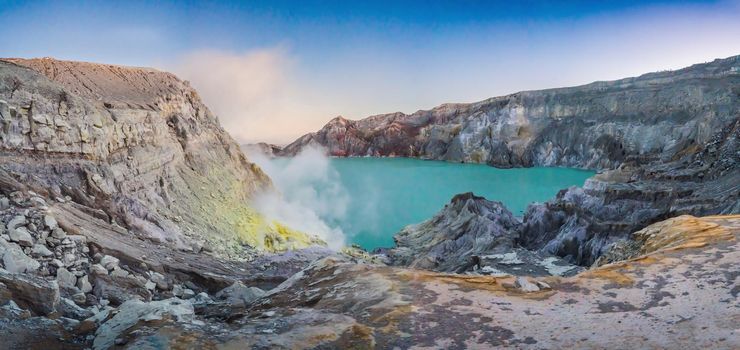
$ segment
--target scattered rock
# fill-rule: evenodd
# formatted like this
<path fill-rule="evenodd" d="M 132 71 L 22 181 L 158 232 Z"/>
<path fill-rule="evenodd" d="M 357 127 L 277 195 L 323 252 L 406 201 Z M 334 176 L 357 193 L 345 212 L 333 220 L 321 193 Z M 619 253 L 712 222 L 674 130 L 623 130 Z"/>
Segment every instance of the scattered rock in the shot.
<path fill-rule="evenodd" d="M 41 244 L 35 244 L 32 250 L 32 254 L 43 257 L 48 257 L 53 255 L 53 252 L 48 249 L 45 245 Z"/>
<path fill-rule="evenodd" d="M 11 240 L 23 246 L 29 247 L 33 246 L 34 242 L 33 238 L 25 227 L 18 227 L 14 229 L 9 229 L 9 236 Z"/>
<path fill-rule="evenodd" d="M 76 276 L 68 270 L 63 267 L 58 269 L 57 270 L 57 275 L 56 275 L 58 283 L 61 288 L 72 289 L 76 288 L 77 280 Z"/>
<path fill-rule="evenodd" d="M 119 263 L 119 259 L 109 255 L 106 255 L 101 258 L 100 263 L 103 267 L 104 267 L 109 271 L 113 270 L 117 267 Z"/>
<path fill-rule="evenodd" d="M 224 300 L 229 304 L 241 306 L 249 304 L 255 300 L 265 295 L 265 293 L 262 289 L 254 287 L 248 287 L 238 281 L 230 286 L 216 293 L 215 296 L 217 299 Z"/>
<path fill-rule="evenodd" d="M 114 345 L 116 345 L 115 340 L 129 329 L 140 321 L 147 322 L 161 320 L 166 317 L 172 318 L 180 322 L 187 322 L 193 320 L 194 314 L 194 309 L 191 303 L 175 298 L 165 300 L 148 302 L 143 302 L 139 300 L 130 300 L 121 305 L 117 314 L 113 317 L 102 324 L 97 330 L 95 334 L 95 339 L 93 343 L 93 348 L 97 350 L 108 349 Z"/>
<path fill-rule="evenodd" d="M 525 277 L 519 276 L 518 278 L 517 276 L 515 283 L 515 287 L 526 293 L 532 292 L 536 292 L 540 291 L 540 289 L 537 285 L 537 284 L 531 282 Z"/>

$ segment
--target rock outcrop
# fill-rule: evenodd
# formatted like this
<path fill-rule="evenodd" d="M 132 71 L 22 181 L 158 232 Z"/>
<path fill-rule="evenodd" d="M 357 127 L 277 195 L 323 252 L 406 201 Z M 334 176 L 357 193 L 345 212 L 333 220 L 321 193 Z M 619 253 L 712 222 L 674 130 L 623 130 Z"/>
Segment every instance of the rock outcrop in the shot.
<path fill-rule="evenodd" d="M 394 236 L 395 248 L 379 251 L 388 256 L 390 264 L 443 272 L 472 273 L 491 275 L 517 275 L 540 276 L 574 274 L 582 269 L 554 256 L 526 249 L 519 245 L 522 223 L 499 202 L 489 201 L 472 193 L 458 194 L 439 212 L 432 218 L 419 224 L 408 226 Z"/>
<path fill-rule="evenodd" d="M 302 247 L 315 243 L 312 238 L 275 225 L 261 217 L 247 204 L 254 193 L 270 186 L 270 180 L 257 166 L 250 162 L 189 85 L 172 74 L 149 69 L 47 59 L 2 59 L 0 63 L 0 117 L 4 125 L 0 138 L 0 167 L 8 176 L 41 194 L 68 199 L 95 210 L 96 216 L 114 222 L 154 241 L 188 250 L 214 250 L 225 256 L 245 256 L 245 245 L 258 250 L 282 250 L 286 247 Z"/>

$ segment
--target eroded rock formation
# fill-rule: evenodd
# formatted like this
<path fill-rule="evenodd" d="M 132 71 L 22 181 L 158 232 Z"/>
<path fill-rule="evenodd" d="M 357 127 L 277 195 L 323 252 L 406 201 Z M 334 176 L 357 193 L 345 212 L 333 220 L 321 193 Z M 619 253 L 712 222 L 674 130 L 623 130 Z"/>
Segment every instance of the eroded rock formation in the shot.
<path fill-rule="evenodd" d="M 116 222 L 150 239 L 190 250 L 208 249 L 230 256 L 244 255 L 244 246 L 270 250 L 309 246 L 313 238 L 274 225 L 260 217 L 247 203 L 255 192 L 270 186 L 270 180 L 257 166 L 250 162 L 189 85 L 172 74 L 149 69 L 47 59 L 5 59 L 0 62 L 0 114 L 4 127 L 0 140 L 0 166 L 12 177 L 26 186 L 50 197 L 68 197 L 77 203 L 98 210 L 98 216 Z"/>

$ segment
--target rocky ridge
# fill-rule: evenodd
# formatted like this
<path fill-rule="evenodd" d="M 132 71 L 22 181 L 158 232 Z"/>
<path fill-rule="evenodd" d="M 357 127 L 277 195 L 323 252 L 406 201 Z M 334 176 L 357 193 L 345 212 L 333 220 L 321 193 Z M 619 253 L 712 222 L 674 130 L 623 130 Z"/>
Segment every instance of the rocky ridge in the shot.
<path fill-rule="evenodd" d="M 293 247 L 304 247 L 315 243 L 312 238 L 266 220 L 248 206 L 249 199 L 258 191 L 270 188 L 270 180 L 258 167 L 250 162 L 189 85 L 171 74 L 150 69 L 44 59 L 0 59 L 0 113 L 4 127 L 0 140 L 0 166 L 6 174 L 38 193 L 61 198 L 69 197 L 75 202 L 97 210 L 99 216 L 118 223 L 151 240 L 174 245 L 187 250 L 215 250 L 226 256 L 244 255 L 246 246 L 259 250 L 282 250 Z"/>
<path fill-rule="evenodd" d="M 542 253 L 555 255 L 575 264 L 589 266 L 614 243 L 627 239 L 630 234 L 652 223 L 683 214 L 700 215 L 740 213 L 740 55 L 674 71 L 655 73 L 609 82 L 599 82 L 576 87 L 523 92 L 470 104 L 446 104 L 431 110 L 410 114 L 396 113 L 374 116 L 355 121 L 339 117 L 332 120 L 318 132 L 307 134 L 284 148 L 281 154 L 291 156 L 310 144 L 325 147 L 331 156 L 401 156 L 488 164 L 496 167 L 564 166 L 594 169 L 601 171 L 581 188 L 575 187 L 562 191 L 551 201 L 529 205 L 524 215 L 517 240 L 522 247 Z M 427 253 L 424 247 L 407 248 L 408 254 Z M 437 235 L 434 226 L 427 225 L 427 235 Z"/>

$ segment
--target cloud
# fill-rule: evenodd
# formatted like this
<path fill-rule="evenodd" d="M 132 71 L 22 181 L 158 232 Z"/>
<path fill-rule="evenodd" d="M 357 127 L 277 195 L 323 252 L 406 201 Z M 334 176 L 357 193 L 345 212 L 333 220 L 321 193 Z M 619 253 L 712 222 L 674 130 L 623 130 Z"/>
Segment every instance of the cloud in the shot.
<path fill-rule="evenodd" d="M 296 79 L 295 61 L 284 46 L 275 48 L 258 49 L 239 54 L 228 52 L 211 50 L 191 52 L 181 57 L 170 69 L 183 79 L 189 80 L 212 111 L 218 116 L 223 127 L 240 142 L 252 142 L 263 141 L 279 143 L 288 142 L 305 131 L 316 128 L 316 122 L 311 123 L 310 116 L 317 120 L 327 120 L 327 116 L 303 107 L 310 106 L 313 99 L 309 90 L 302 87 L 302 83 Z"/>

